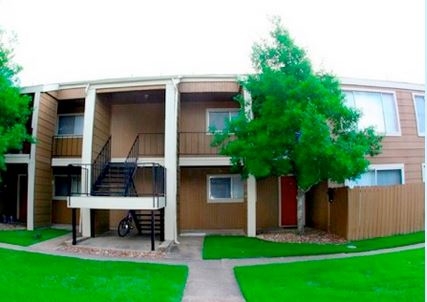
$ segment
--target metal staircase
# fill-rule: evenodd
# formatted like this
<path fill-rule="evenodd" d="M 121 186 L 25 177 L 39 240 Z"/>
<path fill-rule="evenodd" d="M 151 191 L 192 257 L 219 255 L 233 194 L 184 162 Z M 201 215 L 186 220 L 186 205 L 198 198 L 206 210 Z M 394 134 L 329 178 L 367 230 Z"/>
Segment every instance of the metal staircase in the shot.
<path fill-rule="evenodd" d="M 160 241 L 164 241 L 164 209 L 154 210 L 155 211 L 147 210 L 131 210 L 132 217 L 134 221 L 139 234 L 147 236 L 151 236 L 152 224 L 153 222 L 154 236 L 158 236 Z"/>
<path fill-rule="evenodd" d="M 105 166 L 103 171 L 93 185 L 92 190 L 92 196 L 138 196 L 134 185 L 133 178 L 133 171 L 130 170 L 133 169 L 129 167 L 124 163 L 110 163 Z"/>

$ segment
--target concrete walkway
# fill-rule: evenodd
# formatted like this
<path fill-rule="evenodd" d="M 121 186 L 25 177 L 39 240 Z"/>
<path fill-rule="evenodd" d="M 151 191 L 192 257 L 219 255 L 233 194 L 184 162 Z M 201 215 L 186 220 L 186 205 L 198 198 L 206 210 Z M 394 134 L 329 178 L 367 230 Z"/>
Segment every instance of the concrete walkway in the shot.
<path fill-rule="evenodd" d="M 158 259 L 148 258 L 125 258 L 107 257 L 98 255 L 80 254 L 74 254 L 58 249 L 65 241 L 70 239 L 70 235 L 66 235 L 28 247 L 23 247 L 0 243 L 0 247 L 17 250 L 22 250 L 66 256 L 70 256 L 88 259 L 111 260 L 166 263 L 169 264 L 186 264 L 189 268 L 189 274 L 184 292 L 183 301 L 187 302 L 206 301 L 231 302 L 244 301 L 244 300 L 234 276 L 233 268 L 236 266 L 277 263 L 284 263 L 330 259 L 336 259 L 380 254 L 426 247 L 424 243 L 401 247 L 357 253 L 310 256 L 267 258 L 235 259 L 209 260 L 202 260 L 201 256 L 203 237 L 181 237 L 179 245 L 172 245 L 164 257 Z M 103 241 L 89 239 L 84 245 L 108 246 L 108 240 L 114 240 L 117 246 L 117 238 L 112 237 L 109 239 L 107 238 Z M 133 248 L 132 240 L 124 241 L 127 248 Z"/>

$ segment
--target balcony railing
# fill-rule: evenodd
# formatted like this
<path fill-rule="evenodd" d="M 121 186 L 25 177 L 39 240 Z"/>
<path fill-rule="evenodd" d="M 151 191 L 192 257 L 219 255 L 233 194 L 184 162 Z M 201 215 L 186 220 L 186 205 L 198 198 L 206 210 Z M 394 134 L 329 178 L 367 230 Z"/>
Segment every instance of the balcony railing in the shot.
<path fill-rule="evenodd" d="M 154 157 L 163 156 L 164 154 L 164 133 L 139 133 L 138 135 L 139 145 L 139 149 L 138 147 L 140 157 Z"/>
<path fill-rule="evenodd" d="M 215 155 L 219 155 L 218 148 L 211 147 L 211 143 L 213 138 L 212 134 L 208 132 L 179 132 L 179 154 L 183 156 L 201 156 L 206 155 L 210 156 Z"/>
<path fill-rule="evenodd" d="M 82 153 L 82 136 L 52 136 L 52 157 L 81 157 Z"/>

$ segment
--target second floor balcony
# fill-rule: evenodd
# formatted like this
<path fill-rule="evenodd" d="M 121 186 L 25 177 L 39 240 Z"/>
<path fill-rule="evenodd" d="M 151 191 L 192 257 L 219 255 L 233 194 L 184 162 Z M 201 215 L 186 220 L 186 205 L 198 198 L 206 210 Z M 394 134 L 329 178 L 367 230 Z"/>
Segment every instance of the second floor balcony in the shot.
<path fill-rule="evenodd" d="M 69 158 L 77 157 L 81 157 L 82 153 L 82 135 L 70 135 L 68 136 L 58 135 L 52 137 L 52 157 L 71 157 Z"/>

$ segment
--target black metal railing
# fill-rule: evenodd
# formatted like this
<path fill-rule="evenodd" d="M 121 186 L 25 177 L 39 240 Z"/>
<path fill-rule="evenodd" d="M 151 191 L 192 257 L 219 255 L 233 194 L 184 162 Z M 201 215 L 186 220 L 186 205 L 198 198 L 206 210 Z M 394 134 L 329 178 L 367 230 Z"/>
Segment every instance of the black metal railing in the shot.
<path fill-rule="evenodd" d="M 124 165 L 124 171 L 125 175 L 124 179 L 125 183 L 124 185 L 125 191 L 123 195 L 128 196 L 131 190 L 136 191 L 135 187 L 134 186 L 133 178 L 137 167 L 138 162 L 137 164 L 139 153 L 139 135 L 137 135 L 127 156 Z"/>
<path fill-rule="evenodd" d="M 140 175 L 146 175 L 143 170 L 150 169 L 152 174 L 150 175 L 151 181 L 151 188 L 147 191 L 144 192 L 140 195 L 147 196 L 153 196 L 153 207 L 159 207 L 159 198 L 166 196 L 166 168 L 158 163 L 145 163 L 139 166 L 142 170 Z"/>
<path fill-rule="evenodd" d="M 106 167 L 107 167 L 111 160 L 111 136 L 110 136 L 95 159 L 93 162 L 92 166 L 91 177 L 92 186 L 93 188 L 95 184 L 99 179 L 101 176 L 102 178 L 102 173 L 104 172 Z"/>
<path fill-rule="evenodd" d="M 212 155 L 219 155 L 219 149 L 211 146 L 212 141 L 213 137 L 213 134 L 209 132 L 179 132 L 179 154 L 185 156 L 189 156 Z"/>

